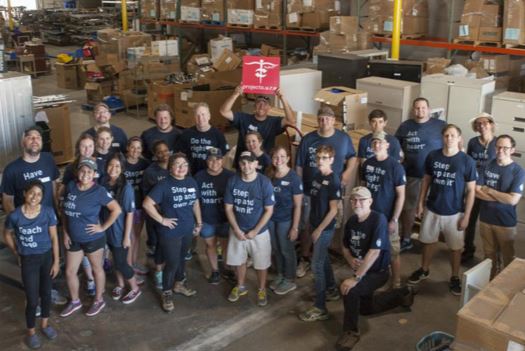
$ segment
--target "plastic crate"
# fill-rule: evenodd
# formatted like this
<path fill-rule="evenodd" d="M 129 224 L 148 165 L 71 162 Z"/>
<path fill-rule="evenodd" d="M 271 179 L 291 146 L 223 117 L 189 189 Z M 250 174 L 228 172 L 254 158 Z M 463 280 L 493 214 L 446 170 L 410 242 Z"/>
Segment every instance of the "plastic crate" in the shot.
<path fill-rule="evenodd" d="M 417 351 L 450 351 L 450 346 L 454 340 L 454 336 L 444 332 L 439 331 L 435 331 L 424 337 L 417 343 L 416 348 Z"/>

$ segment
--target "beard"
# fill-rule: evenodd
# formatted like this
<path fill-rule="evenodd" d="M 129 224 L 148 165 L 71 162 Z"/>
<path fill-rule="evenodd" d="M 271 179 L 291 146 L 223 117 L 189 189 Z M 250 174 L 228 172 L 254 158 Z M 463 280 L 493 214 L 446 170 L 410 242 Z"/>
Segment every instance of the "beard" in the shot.
<path fill-rule="evenodd" d="M 37 149 L 33 149 L 32 147 L 26 147 L 24 150 L 25 153 L 32 157 L 38 156 L 41 153 L 42 147 L 38 147 Z"/>

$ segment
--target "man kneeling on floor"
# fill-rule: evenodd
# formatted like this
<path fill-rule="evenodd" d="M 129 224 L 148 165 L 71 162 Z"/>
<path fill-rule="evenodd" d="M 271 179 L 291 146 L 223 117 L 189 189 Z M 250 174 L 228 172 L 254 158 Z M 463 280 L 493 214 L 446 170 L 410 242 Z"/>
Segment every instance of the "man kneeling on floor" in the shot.
<path fill-rule="evenodd" d="M 355 187 L 351 193 L 351 204 L 354 214 L 346 223 L 343 240 L 343 254 L 345 259 L 354 271 L 353 277 L 344 280 L 340 287 L 344 300 L 344 314 L 343 333 L 336 343 L 337 350 L 351 350 L 360 339 L 358 324 L 359 314 L 368 315 L 379 313 L 401 306 L 408 308 L 413 304 L 413 292 L 411 287 L 406 287 L 394 289 L 375 294 L 373 292 L 386 284 L 389 278 L 390 248 L 387 219 L 384 215 L 371 209 L 372 199 L 371 191 L 364 187 Z"/>

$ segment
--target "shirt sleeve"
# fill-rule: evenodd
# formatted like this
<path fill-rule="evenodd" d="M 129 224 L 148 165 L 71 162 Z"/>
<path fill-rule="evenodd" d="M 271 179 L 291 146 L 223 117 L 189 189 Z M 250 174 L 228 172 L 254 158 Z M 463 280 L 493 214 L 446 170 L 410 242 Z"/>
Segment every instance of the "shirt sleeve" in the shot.
<path fill-rule="evenodd" d="M 134 212 L 135 208 L 135 200 L 133 187 L 128 183 L 125 187 L 124 189 L 123 200 L 121 205 L 124 213 L 130 213 Z"/>
<path fill-rule="evenodd" d="M 227 204 L 233 205 L 233 201 L 232 188 L 233 190 L 235 176 L 233 176 L 228 179 L 224 193 L 223 201 L 226 205 Z"/>
<path fill-rule="evenodd" d="M 14 218 L 13 218 L 15 213 L 13 210 L 7 217 L 5 221 L 4 228 L 10 230 L 14 230 L 15 227 Z"/>
<path fill-rule="evenodd" d="M 307 136 L 306 136 L 301 139 L 301 140 L 297 151 L 295 165 L 300 167 L 304 167 L 304 160 L 306 159 L 307 149 L 306 143 L 305 141 Z"/>
<path fill-rule="evenodd" d="M 472 181 L 476 181 L 478 178 L 477 170 L 475 162 L 470 156 L 466 155 L 467 165 L 466 164 L 467 170 L 467 171 L 465 175 L 465 181 L 468 182 Z"/>
<path fill-rule="evenodd" d="M 294 172 L 293 174 L 292 183 L 292 194 L 295 195 L 303 194 L 303 187 L 302 182 L 299 176 Z"/>
<path fill-rule="evenodd" d="M 272 116 L 271 118 L 272 120 L 272 127 L 273 135 L 276 136 L 283 133 L 285 131 L 285 127 L 282 126 L 283 117 Z"/>
<path fill-rule="evenodd" d="M 341 186 L 340 182 L 336 176 L 333 176 L 331 182 L 330 180 L 330 185 L 328 190 L 329 192 L 328 199 L 331 200 L 340 200 L 341 198 Z"/>
<path fill-rule="evenodd" d="M 375 249 L 386 250 L 389 248 L 388 227 L 386 217 L 382 214 L 378 213 L 378 223 L 374 228 L 372 241 L 371 242 L 370 249 Z"/>
<path fill-rule="evenodd" d="M 273 187 L 270 180 L 264 176 L 263 175 L 259 175 L 257 176 L 262 178 L 263 190 L 263 204 L 265 207 L 268 206 L 273 206 L 275 203 L 275 198 L 274 196 Z"/>
<path fill-rule="evenodd" d="M 342 241 L 343 246 L 347 249 L 350 250 L 350 246 L 349 239 L 351 236 L 352 221 L 352 217 L 350 217 L 347 221 L 344 228 L 344 232 L 343 236 Z"/>
<path fill-rule="evenodd" d="M 367 141 L 365 137 L 361 137 L 363 138 L 360 138 L 358 146 L 358 157 L 362 158 L 366 158 L 366 141 Z"/>
<path fill-rule="evenodd" d="M 57 226 L 58 222 L 57 217 L 54 210 L 50 207 L 46 207 L 47 211 L 48 220 L 49 222 L 49 226 Z"/>
<path fill-rule="evenodd" d="M 476 185 L 481 186 L 485 185 L 485 180 L 484 176 L 485 170 L 488 166 L 488 164 L 485 164 L 480 170 L 478 174 L 478 179 L 477 177 Z"/>
<path fill-rule="evenodd" d="M 162 181 L 155 185 L 147 195 L 149 197 L 156 203 L 154 204 L 159 204 L 162 202 L 163 196 L 163 189 L 164 189 L 163 185 L 163 181 Z"/>
<path fill-rule="evenodd" d="M 99 187 L 99 194 L 98 198 L 100 202 L 101 205 L 106 206 L 113 200 L 113 197 L 111 195 L 104 187 L 100 186 Z"/>
<path fill-rule="evenodd" d="M 48 153 L 48 154 L 50 165 L 52 164 L 53 166 L 52 175 L 52 179 L 53 181 L 57 180 L 60 176 L 60 172 L 57 166 L 51 153 Z"/>
<path fill-rule="evenodd" d="M 2 177 L 2 192 L 6 194 L 7 195 L 14 196 L 15 194 L 15 188 L 14 175 L 12 169 L 12 167 L 8 166 L 4 171 L 4 173 Z"/>
<path fill-rule="evenodd" d="M 432 162 L 431 157 L 432 159 L 432 152 L 428 154 L 425 159 L 425 174 L 432 176 L 433 175 Z"/>
<path fill-rule="evenodd" d="M 516 164 L 517 167 L 519 167 L 519 171 L 517 173 L 515 177 L 513 177 L 513 180 L 510 192 L 522 194 L 525 180 L 525 172 L 521 167 Z"/>
<path fill-rule="evenodd" d="M 219 147 L 222 152 L 223 156 L 224 155 L 230 150 L 230 147 L 226 140 L 224 136 L 220 131 L 216 130 L 217 138 Z"/>
<path fill-rule="evenodd" d="M 243 124 L 243 120 L 250 116 L 249 115 L 245 113 L 241 112 L 234 112 L 233 117 L 233 121 L 231 122 L 232 126 L 236 128 L 236 129 L 240 129 L 242 124 Z"/>
<path fill-rule="evenodd" d="M 395 168 L 394 171 L 395 172 L 394 177 L 394 184 L 397 188 L 397 186 L 405 185 L 406 183 L 406 178 L 405 171 L 401 164 L 400 164 L 396 162 Z"/>
<path fill-rule="evenodd" d="M 401 158 L 401 147 L 397 138 L 393 137 L 391 140 L 389 148 L 390 148 L 390 153 L 389 153 L 392 158 L 398 162 Z"/>
<path fill-rule="evenodd" d="M 344 134 L 347 144 L 347 145 L 345 157 L 345 161 L 346 161 L 351 158 L 356 156 L 356 153 L 354 148 L 353 145 L 351 137 L 347 134 L 346 133 Z"/>

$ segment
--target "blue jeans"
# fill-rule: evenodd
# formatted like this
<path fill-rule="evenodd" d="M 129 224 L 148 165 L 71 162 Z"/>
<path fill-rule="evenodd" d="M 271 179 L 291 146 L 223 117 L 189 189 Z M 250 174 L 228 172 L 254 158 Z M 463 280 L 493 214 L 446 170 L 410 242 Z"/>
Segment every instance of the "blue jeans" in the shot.
<path fill-rule="evenodd" d="M 322 232 L 318 240 L 314 243 L 313 250 L 313 255 L 311 263 L 312 267 L 312 272 L 314 273 L 315 289 L 316 296 L 314 306 L 320 309 L 326 310 L 326 290 L 335 288 L 335 280 L 330 261 L 328 249 L 331 243 L 335 230 L 333 229 L 329 229 Z"/>
<path fill-rule="evenodd" d="M 288 234 L 291 227 L 291 221 L 279 222 L 269 221 L 268 226 L 271 236 L 272 252 L 275 257 L 278 274 L 283 276 L 288 280 L 295 281 L 297 261 L 294 243 L 288 239 Z"/>

